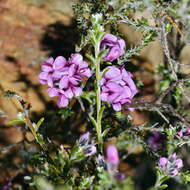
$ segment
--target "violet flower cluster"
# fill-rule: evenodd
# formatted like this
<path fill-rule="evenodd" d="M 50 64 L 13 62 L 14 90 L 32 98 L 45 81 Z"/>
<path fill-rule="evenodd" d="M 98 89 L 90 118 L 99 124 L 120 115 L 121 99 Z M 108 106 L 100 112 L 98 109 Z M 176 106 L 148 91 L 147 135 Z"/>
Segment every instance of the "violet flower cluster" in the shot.
<path fill-rule="evenodd" d="M 159 165 L 160 169 L 166 173 L 168 175 L 172 176 L 176 176 L 180 171 L 180 170 L 183 166 L 183 161 L 181 159 L 177 158 L 176 154 L 175 153 L 171 155 L 170 154 L 169 158 L 161 157 L 159 160 Z"/>
<path fill-rule="evenodd" d="M 110 69 L 106 72 L 101 81 L 101 89 L 102 87 L 101 94 L 101 100 L 103 101 L 110 102 L 112 105 L 114 110 L 116 111 L 120 111 L 122 107 L 122 105 L 126 104 L 130 104 L 132 99 L 137 92 L 138 92 L 133 80 L 132 79 L 132 75 L 131 73 L 126 71 L 124 67 L 109 66 L 108 69 Z"/>
<path fill-rule="evenodd" d="M 82 55 L 76 53 L 71 55 L 71 58 L 67 61 L 64 57 L 60 56 L 54 60 L 52 57 L 42 63 L 41 67 L 42 71 L 39 75 L 39 79 L 41 84 L 46 84 L 49 86 L 48 93 L 50 97 L 58 97 L 57 105 L 60 107 L 65 107 L 69 104 L 69 100 L 73 98 L 81 95 L 82 91 L 81 84 L 84 80 L 92 75 L 87 63 L 83 59 Z M 110 66 L 101 81 L 101 100 L 111 103 L 115 111 L 120 111 L 123 104 L 130 104 L 133 97 L 137 92 L 137 89 L 132 79 L 132 74 L 126 71 L 124 67 Z M 111 34 L 105 34 L 100 44 L 100 50 L 105 49 L 109 51 L 103 57 L 103 61 L 113 61 L 123 55 L 125 51 L 125 41 Z"/>
<path fill-rule="evenodd" d="M 109 61 L 111 62 L 115 60 L 121 56 L 125 53 L 125 46 L 126 48 L 125 41 L 122 39 L 120 39 L 115 36 L 111 34 L 105 34 L 105 35 L 102 40 L 100 46 L 101 51 L 103 49 L 104 49 L 108 50 L 107 54 L 104 55 L 103 58 L 104 61 Z"/>
<path fill-rule="evenodd" d="M 52 57 L 42 63 L 41 66 L 42 71 L 39 75 L 40 83 L 42 84 L 46 84 L 49 86 L 48 93 L 50 97 L 59 96 L 57 104 L 60 107 L 66 107 L 69 103 L 69 99 L 79 96 L 82 92 L 81 83 L 83 81 L 87 78 L 91 76 L 91 71 L 88 66 L 88 65 L 83 59 L 82 55 L 76 53 L 71 55 L 71 58 L 67 61 L 64 57 L 60 56 L 55 59 L 55 61 Z"/>

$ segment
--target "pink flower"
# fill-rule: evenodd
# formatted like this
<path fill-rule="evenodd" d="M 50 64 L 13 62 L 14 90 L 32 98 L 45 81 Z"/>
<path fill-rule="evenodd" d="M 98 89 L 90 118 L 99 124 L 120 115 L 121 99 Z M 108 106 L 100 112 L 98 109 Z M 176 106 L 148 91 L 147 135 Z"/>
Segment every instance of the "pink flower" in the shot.
<path fill-rule="evenodd" d="M 106 155 L 107 161 L 111 164 L 115 165 L 116 167 L 119 163 L 119 157 L 117 149 L 114 145 L 109 145 L 106 150 Z"/>
<path fill-rule="evenodd" d="M 58 100 L 57 105 L 60 107 L 66 107 L 69 103 L 69 99 L 73 98 L 74 97 L 80 96 L 82 92 L 81 83 L 87 78 L 91 76 L 91 71 L 88 67 L 88 65 L 83 59 L 82 55 L 81 55 L 77 53 L 76 54 L 72 54 L 68 62 L 64 57 L 60 56 L 55 59 L 51 58 L 50 58 L 46 61 L 42 63 L 41 67 L 42 71 L 39 75 L 39 79 L 41 84 L 47 84 L 50 88 L 48 89 L 48 93 L 50 97 L 53 97 L 58 96 Z"/>
<path fill-rule="evenodd" d="M 165 168 L 168 162 L 168 159 L 164 157 L 161 157 L 159 160 L 159 166 L 163 168 L 164 166 Z"/>
<path fill-rule="evenodd" d="M 128 72 L 122 67 L 110 66 L 108 71 L 105 74 L 101 81 L 102 90 L 101 93 L 101 97 L 102 101 L 110 102 L 112 105 L 115 111 L 120 111 L 122 107 L 123 104 L 130 104 L 133 97 L 137 92 L 137 89 L 132 79 L 132 74 Z"/>
<path fill-rule="evenodd" d="M 183 161 L 181 159 L 177 158 L 176 154 L 175 153 L 171 155 L 167 158 L 163 157 L 159 159 L 159 164 L 158 164 L 161 170 L 162 170 L 168 174 L 166 175 L 176 176 L 179 172 L 183 166 Z"/>
<path fill-rule="evenodd" d="M 54 60 L 52 57 L 43 62 L 42 61 L 41 67 L 42 71 L 39 75 L 39 79 L 41 84 L 46 84 L 51 87 L 53 87 L 53 83 L 56 78 L 54 77 L 53 76 L 54 72 L 60 72 L 64 67 L 66 63 L 66 59 L 64 57 L 60 56 L 58 57 Z"/>
<path fill-rule="evenodd" d="M 122 39 L 120 39 L 115 36 L 111 34 L 105 34 L 105 35 L 102 40 L 101 43 L 100 48 L 103 49 L 108 49 L 108 53 L 103 57 L 104 61 L 108 61 L 112 62 L 113 61 L 124 54 L 125 52 L 125 46 L 126 48 L 125 41 Z"/>

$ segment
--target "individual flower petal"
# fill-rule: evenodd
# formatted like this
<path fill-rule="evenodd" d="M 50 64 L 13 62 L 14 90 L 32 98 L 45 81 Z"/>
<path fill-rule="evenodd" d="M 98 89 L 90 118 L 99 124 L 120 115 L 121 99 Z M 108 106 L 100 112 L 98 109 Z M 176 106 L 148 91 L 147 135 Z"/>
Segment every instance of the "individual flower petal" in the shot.
<path fill-rule="evenodd" d="M 49 96 L 52 97 L 58 96 L 59 94 L 59 90 L 56 88 L 49 88 L 47 91 Z"/>
<path fill-rule="evenodd" d="M 123 39 L 119 39 L 118 42 L 119 45 L 121 50 L 120 56 L 122 56 L 124 54 L 124 50 L 126 46 L 125 41 Z M 123 50 L 123 51 L 122 52 L 122 50 Z"/>
<path fill-rule="evenodd" d="M 118 76 L 121 77 L 121 73 L 120 69 L 116 68 L 118 67 L 112 66 L 108 68 L 110 69 L 106 72 L 104 78 L 105 76 L 105 79 L 109 80 L 110 79 L 114 79 L 118 77 Z"/>
<path fill-rule="evenodd" d="M 49 58 L 44 62 L 51 64 L 49 65 L 53 65 L 54 59 L 55 58 L 51 57 Z"/>
<path fill-rule="evenodd" d="M 113 46 L 104 58 L 104 61 L 108 61 L 111 62 L 118 58 L 120 55 L 120 50 L 118 46 L 114 46 L 114 48 Z"/>
<path fill-rule="evenodd" d="M 113 103 L 115 104 L 111 104 L 113 105 L 113 109 L 116 111 L 121 111 L 121 103 Z"/>
<path fill-rule="evenodd" d="M 53 87 L 53 80 L 51 75 L 49 74 L 47 78 L 47 83 L 49 87 Z"/>
<path fill-rule="evenodd" d="M 161 157 L 159 160 L 159 166 L 162 167 L 166 167 L 167 163 L 168 163 L 168 159 L 164 157 Z"/>
<path fill-rule="evenodd" d="M 173 176 L 175 176 L 180 172 L 176 169 L 173 170 L 169 173 Z"/>
<path fill-rule="evenodd" d="M 82 88 L 80 87 L 75 87 L 73 86 L 72 88 L 73 94 L 77 97 L 81 95 L 82 93 Z"/>
<path fill-rule="evenodd" d="M 69 89 L 65 90 L 65 93 L 64 93 L 67 98 L 71 99 L 73 96 L 74 95 L 72 90 L 70 89 L 72 88 L 67 88 Z"/>
<path fill-rule="evenodd" d="M 67 98 L 63 95 L 59 96 L 59 98 L 57 104 L 59 108 L 60 108 L 68 106 L 69 102 L 68 98 Z"/>
<path fill-rule="evenodd" d="M 70 58 L 69 62 L 74 64 L 76 65 L 80 65 L 83 61 L 83 59 L 82 55 L 78 54 L 80 53 L 76 53 L 71 55 L 71 60 Z"/>
<path fill-rule="evenodd" d="M 60 90 L 61 89 L 65 89 L 69 87 L 69 80 L 67 76 L 65 76 L 60 80 L 59 85 Z"/>
<path fill-rule="evenodd" d="M 43 80 L 47 80 L 48 77 L 48 73 L 46 72 L 41 72 L 39 75 L 39 79 Z"/>
<path fill-rule="evenodd" d="M 112 103 L 112 101 L 113 103 L 115 99 L 119 97 L 119 93 L 116 92 L 116 93 L 109 94 L 108 98 L 107 96 L 108 101 Z M 119 101 L 118 100 L 118 102 L 119 102 Z"/>
<path fill-rule="evenodd" d="M 55 60 L 53 64 L 53 69 L 56 70 L 61 70 L 65 65 L 67 61 L 66 60 L 63 56 L 58 56 Z"/>
<path fill-rule="evenodd" d="M 68 72 L 69 76 L 73 76 L 75 74 L 76 70 L 76 66 L 74 64 L 70 66 Z"/>
<path fill-rule="evenodd" d="M 47 84 L 47 81 L 45 80 L 39 79 L 40 84 L 44 84 L 43 85 Z"/>
<path fill-rule="evenodd" d="M 115 44 L 117 41 L 117 37 L 111 34 L 105 34 L 102 40 L 102 43 Z"/>
<path fill-rule="evenodd" d="M 80 83 L 78 82 L 79 80 L 77 78 L 73 77 L 69 77 L 69 81 L 72 85 L 76 86 Z"/>
<path fill-rule="evenodd" d="M 52 72 L 53 70 L 52 66 L 49 64 L 45 64 L 47 63 L 43 64 L 42 65 L 41 67 L 42 71 L 47 72 Z"/>
<path fill-rule="evenodd" d="M 80 72 L 81 75 L 85 77 L 89 77 L 93 74 L 91 74 L 91 70 L 88 68 L 84 68 L 86 69 L 82 69 Z"/>
<path fill-rule="evenodd" d="M 177 132 L 177 136 L 181 138 L 182 136 L 183 138 L 183 130 L 181 128 L 181 130 Z"/>
<path fill-rule="evenodd" d="M 122 87 L 116 83 L 114 82 L 107 82 L 105 86 L 111 91 L 109 92 L 122 92 L 123 88 L 124 87 Z"/>
<path fill-rule="evenodd" d="M 181 159 L 177 159 L 175 162 L 175 166 L 179 169 L 183 167 L 183 161 Z"/>
<path fill-rule="evenodd" d="M 108 101 L 108 93 L 104 92 L 106 93 L 102 92 L 101 93 L 101 100 L 104 101 Z"/>

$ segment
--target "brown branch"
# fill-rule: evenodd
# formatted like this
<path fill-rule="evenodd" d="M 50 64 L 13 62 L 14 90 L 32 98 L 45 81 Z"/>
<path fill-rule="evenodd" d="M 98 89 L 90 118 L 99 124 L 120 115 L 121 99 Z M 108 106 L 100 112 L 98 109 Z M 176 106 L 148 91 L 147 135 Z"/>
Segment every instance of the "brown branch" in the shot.
<path fill-rule="evenodd" d="M 166 96 L 173 90 L 175 90 L 173 89 L 179 85 L 183 85 L 184 82 L 189 81 L 190 81 L 190 78 L 186 78 L 188 79 L 181 79 L 175 82 L 168 88 L 162 93 L 160 94 L 158 99 L 156 101 L 157 103 L 161 103 Z"/>
<path fill-rule="evenodd" d="M 162 103 L 157 103 L 156 101 L 154 102 L 137 102 L 130 104 L 125 105 L 124 107 L 125 109 L 132 108 L 142 110 L 153 110 L 153 111 L 157 109 L 159 109 L 163 112 L 170 113 L 175 117 L 179 119 L 179 120 L 185 124 L 190 127 L 190 124 L 187 119 L 183 117 L 177 112 L 176 111 L 171 105 Z"/>

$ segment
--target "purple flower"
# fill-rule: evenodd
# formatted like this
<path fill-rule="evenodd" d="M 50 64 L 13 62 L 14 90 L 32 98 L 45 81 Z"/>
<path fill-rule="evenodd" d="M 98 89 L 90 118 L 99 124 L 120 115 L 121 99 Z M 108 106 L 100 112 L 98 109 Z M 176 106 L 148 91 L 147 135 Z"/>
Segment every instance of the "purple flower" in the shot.
<path fill-rule="evenodd" d="M 171 155 L 167 158 L 163 157 L 159 159 L 159 164 L 158 164 L 161 170 L 164 170 L 162 171 L 166 172 L 167 175 L 176 176 L 179 172 L 183 166 L 183 161 L 181 159 L 177 158 L 176 154 L 175 153 Z"/>
<path fill-rule="evenodd" d="M 137 92 L 137 89 L 132 79 L 132 74 L 128 72 L 122 67 L 110 66 L 108 71 L 105 74 L 101 81 L 102 90 L 101 93 L 101 97 L 102 101 L 106 101 L 111 103 L 115 111 L 120 111 L 122 107 L 123 104 L 130 104 L 133 97 Z"/>
<path fill-rule="evenodd" d="M 91 71 L 88 67 L 88 65 L 83 59 L 82 55 L 81 55 L 77 53 L 76 54 L 72 54 L 70 59 L 67 61 L 64 57 L 60 56 L 55 59 L 51 58 L 50 58 L 46 61 L 42 63 L 41 67 L 42 71 L 39 75 L 39 80 L 41 84 L 47 84 L 50 88 L 48 89 L 48 93 L 50 97 L 53 97 L 58 96 L 58 100 L 57 105 L 60 107 L 66 107 L 69 103 L 69 99 L 73 98 L 74 97 L 80 96 L 82 92 L 81 83 L 82 82 L 87 78 L 91 76 Z"/>
<path fill-rule="evenodd" d="M 120 39 L 115 36 L 111 34 L 105 34 L 105 35 L 102 40 L 100 46 L 101 49 L 107 49 L 108 51 L 108 52 L 103 58 L 104 61 L 108 61 L 112 62 L 113 61 L 124 54 L 125 52 L 125 46 L 126 48 L 125 41 L 122 39 Z"/>
<path fill-rule="evenodd" d="M 153 131 L 151 136 L 149 137 L 147 141 L 149 146 L 153 149 L 156 150 L 158 150 L 162 148 L 164 143 L 164 138 L 163 134 L 159 133 L 161 132 Z"/>
<path fill-rule="evenodd" d="M 84 152 L 86 156 L 90 156 L 94 155 L 97 151 L 97 150 L 95 145 L 89 145 L 85 147 Z"/>
<path fill-rule="evenodd" d="M 108 162 L 113 165 L 118 166 L 119 162 L 119 157 L 117 149 L 114 145 L 109 145 L 106 149 L 106 157 Z"/>
<path fill-rule="evenodd" d="M 51 87 L 55 86 L 53 84 L 53 83 L 56 78 L 52 75 L 56 72 L 60 72 L 64 67 L 66 63 L 66 59 L 64 57 L 60 56 L 58 57 L 54 60 L 52 57 L 43 62 L 42 61 L 41 67 L 42 71 L 39 75 L 39 79 L 41 84 L 46 84 Z"/>
<path fill-rule="evenodd" d="M 88 132 L 80 136 L 79 143 L 79 144 L 83 146 L 84 145 L 88 144 L 90 139 L 90 133 Z"/>

